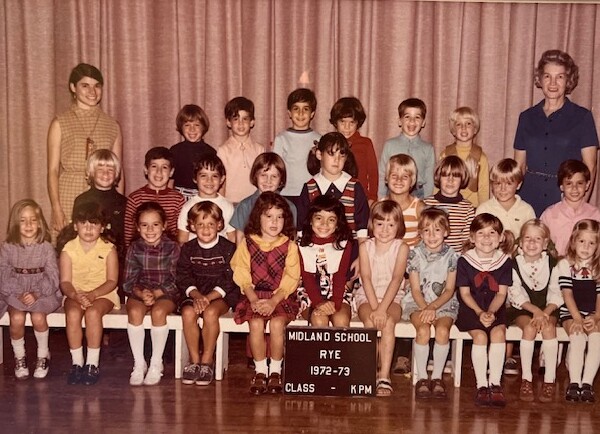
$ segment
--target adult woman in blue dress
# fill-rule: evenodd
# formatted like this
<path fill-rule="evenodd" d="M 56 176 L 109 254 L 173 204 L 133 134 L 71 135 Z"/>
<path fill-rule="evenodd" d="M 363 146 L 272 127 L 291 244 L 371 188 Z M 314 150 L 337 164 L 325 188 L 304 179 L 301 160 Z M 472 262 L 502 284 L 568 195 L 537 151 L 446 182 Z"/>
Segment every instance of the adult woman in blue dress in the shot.
<path fill-rule="evenodd" d="M 592 186 L 595 180 L 598 138 L 592 112 L 570 101 L 566 96 L 574 90 L 578 83 L 579 69 L 569 54 L 559 50 L 548 50 L 541 55 L 535 74 L 535 86 L 541 89 L 545 99 L 521 113 L 514 142 L 514 159 L 518 162 L 525 177 L 520 193 L 521 198 L 532 205 L 538 217 L 548 206 L 561 201 L 561 194 L 557 181 L 557 171 L 560 164 L 566 159 L 576 159 L 584 162 L 592 174 Z M 591 188 L 587 193 L 589 198 Z"/>

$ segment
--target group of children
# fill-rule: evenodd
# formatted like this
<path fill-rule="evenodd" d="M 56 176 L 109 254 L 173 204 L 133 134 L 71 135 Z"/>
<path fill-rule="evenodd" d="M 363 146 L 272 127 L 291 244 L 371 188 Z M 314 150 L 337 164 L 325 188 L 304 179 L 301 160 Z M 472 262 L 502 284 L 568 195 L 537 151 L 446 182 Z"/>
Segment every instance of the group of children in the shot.
<path fill-rule="evenodd" d="M 504 406 L 506 402 L 501 385 L 507 324 L 523 328 L 521 400 L 534 400 L 531 367 L 536 333 L 543 333 L 542 350 L 546 369 L 539 397 L 542 402 L 553 400 L 558 346 L 555 329 L 559 320 L 570 336 L 568 401 L 594 402 L 593 381 L 600 362 L 600 296 L 599 210 L 585 203 L 585 193 L 590 187 L 590 172 L 582 162 L 566 160 L 557 174 L 564 200 L 538 218 L 516 193 L 524 177 L 513 159 L 503 159 L 488 172 L 487 157 L 474 142 L 480 123 L 470 108 L 456 109 L 449 124 L 456 139 L 436 165 L 432 146 L 418 137 L 425 123 L 426 106 L 417 98 L 403 101 L 399 108 L 401 136 L 386 142 L 378 169 L 371 142 L 357 132 L 367 116 L 357 98 L 342 98 L 332 107 L 331 122 L 337 131 L 320 136 L 309 128 L 317 106 L 313 91 L 300 88 L 289 95 L 288 108 L 293 127 L 276 136 L 272 153 L 250 139 L 255 107 L 247 98 L 234 98 L 224 109 L 232 137 L 217 151 L 202 141 L 210 122 L 199 106 L 184 106 L 177 118 L 177 127 L 186 140 L 170 148 L 156 147 L 146 153 L 144 169 L 148 184 L 124 198 L 114 191 L 120 175 L 120 162 L 110 151 L 98 150 L 89 158 L 88 173 L 91 189 L 77 199 L 71 222 L 60 238 L 58 266 L 40 206 L 30 200 L 19 201 L 11 211 L 7 238 L 0 251 L 0 299 L 9 311 L 16 378 L 29 377 L 23 337 L 26 312 L 30 312 L 38 347 L 34 378 L 46 377 L 49 362 L 47 314 L 57 309 L 65 296 L 66 333 L 73 360 L 67 383 L 92 385 L 98 380 L 103 315 L 120 306 L 119 285 L 127 297 L 128 335 L 134 361 L 130 385 L 156 385 L 162 377 L 167 315 L 180 312 L 191 361 L 183 372 L 183 384 L 210 385 L 214 375 L 213 359 L 221 316 L 232 309 L 236 323 L 249 322 L 249 345 L 256 370 L 249 387 L 252 394 L 281 393 L 285 326 L 300 316 L 316 327 L 347 326 L 355 312 L 366 326 L 382 331 L 378 347 L 377 396 L 392 395 L 390 374 L 394 351 L 394 327 L 402 319 L 411 321 L 417 331 L 414 352 L 417 381 L 414 395 L 419 399 L 447 397 L 442 375 L 448 354 L 450 329 L 453 324 L 473 337 L 472 359 L 477 385 L 476 404 Z M 144 315 L 151 315 L 152 354 L 148 364 L 144 358 Z M 431 325 L 436 329 L 431 380 L 427 374 Z M 86 357 L 83 350 L 82 317 L 85 321 Z M 267 321 L 271 332 L 268 344 L 264 337 Z M 490 180 L 493 198 L 487 198 Z"/>

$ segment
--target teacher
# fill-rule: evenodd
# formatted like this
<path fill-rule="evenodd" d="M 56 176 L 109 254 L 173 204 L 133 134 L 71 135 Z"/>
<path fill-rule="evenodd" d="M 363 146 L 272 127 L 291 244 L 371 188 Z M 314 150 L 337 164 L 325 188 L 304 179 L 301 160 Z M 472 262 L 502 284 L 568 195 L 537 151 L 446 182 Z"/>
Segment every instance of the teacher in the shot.
<path fill-rule="evenodd" d="M 572 92 L 578 84 L 579 70 L 569 54 L 559 50 L 548 50 L 542 54 L 535 72 L 535 86 L 541 89 L 545 99 L 520 114 L 514 145 L 514 157 L 524 174 L 524 181 L 520 191 L 521 198 L 533 206 L 538 218 L 547 207 L 561 200 L 561 192 L 557 182 L 557 171 L 560 164 L 567 159 L 576 159 L 584 162 L 591 172 L 591 186 L 595 182 L 598 138 L 592 112 L 570 101 L 566 96 Z M 591 193 L 591 187 L 586 197 Z"/>
<path fill-rule="evenodd" d="M 119 124 L 103 112 L 99 106 L 102 96 L 104 80 L 100 71 L 92 65 L 81 63 L 72 70 L 69 79 L 69 87 L 73 100 L 71 108 L 54 119 L 49 128 L 47 143 L 48 155 L 47 187 L 52 208 L 52 229 L 59 231 L 70 222 L 75 198 L 89 188 L 86 178 L 86 162 L 90 154 L 97 149 L 111 149 L 122 161 L 122 137 Z M 123 177 L 118 189 L 123 194 Z"/>

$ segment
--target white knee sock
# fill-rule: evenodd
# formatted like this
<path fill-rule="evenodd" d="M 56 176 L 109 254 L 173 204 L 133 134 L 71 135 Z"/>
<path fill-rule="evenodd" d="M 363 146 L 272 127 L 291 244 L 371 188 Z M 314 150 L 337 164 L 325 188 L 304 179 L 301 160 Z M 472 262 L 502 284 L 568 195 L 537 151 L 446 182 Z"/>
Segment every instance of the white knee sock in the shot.
<path fill-rule="evenodd" d="M 503 342 L 499 343 L 491 343 L 489 351 L 489 366 L 490 370 L 489 381 L 490 385 L 500 385 L 501 379 L 505 358 L 506 344 Z"/>
<path fill-rule="evenodd" d="M 143 325 L 135 326 L 129 323 L 127 325 L 127 332 L 135 366 L 143 366 L 145 361 L 144 357 L 144 353 L 145 331 Z"/>
<path fill-rule="evenodd" d="M 44 358 L 48 357 L 49 351 L 48 340 L 49 342 L 49 329 L 45 330 L 47 331 L 39 332 L 34 330 L 34 334 L 37 342 L 37 358 Z"/>
<path fill-rule="evenodd" d="M 23 338 L 17 339 L 11 339 L 11 343 L 13 350 L 15 359 L 19 359 L 25 357 L 26 353 L 25 346 L 25 341 L 24 336 Z"/>
<path fill-rule="evenodd" d="M 87 347 L 87 357 L 86 364 L 88 365 L 92 365 L 98 367 L 99 365 L 100 348 L 93 348 Z"/>
<path fill-rule="evenodd" d="M 487 349 L 487 345 L 477 345 L 473 344 L 471 353 L 472 363 L 474 368 L 477 386 L 477 388 L 488 387 L 487 373 L 488 359 Z"/>
<path fill-rule="evenodd" d="M 80 347 L 76 349 L 70 349 L 70 351 L 72 358 L 72 364 L 75 365 L 82 367 L 84 364 L 83 347 Z"/>
<path fill-rule="evenodd" d="M 588 335 L 588 341 L 587 354 L 585 360 L 585 365 L 583 373 L 582 382 L 588 384 L 593 385 L 596 374 L 600 365 L 600 333 L 595 332 Z"/>
<path fill-rule="evenodd" d="M 441 379 L 449 351 L 449 343 L 443 345 L 436 342 L 433 348 L 433 359 L 434 363 L 432 375 L 431 379 Z"/>
<path fill-rule="evenodd" d="M 166 343 L 168 337 L 169 329 L 166 324 L 163 326 L 151 326 L 150 333 L 152 341 L 152 347 L 151 366 L 162 366 L 164 349 L 165 349 Z"/>
<path fill-rule="evenodd" d="M 570 342 L 570 348 L 568 352 L 568 363 L 569 379 L 570 383 L 576 383 L 581 386 L 582 375 L 584 360 L 584 355 L 586 344 L 586 336 L 583 332 L 578 334 L 573 334 L 569 336 Z"/>
<path fill-rule="evenodd" d="M 279 360 L 276 360 L 271 358 L 270 363 L 270 373 L 276 373 L 281 374 L 282 367 L 282 363 L 283 359 Z"/>
<path fill-rule="evenodd" d="M 543 352 L 543 356 L 545 368 L 544 381 L 546 383 L 554 383 L 556 379 L 556 370 L 558 354 L 558 340 L 556 338 L 552 339 L 542 340 L 541 351 Z"/>
<path fill-rule="evenodd" d="M 422 345 L 415 342 L 413 347 L 414 349 L 414 355 L 416 364 L 416 368 L 417 380 L 426 379 L 428 378 L 427 369 L 427 365 L 429 353 L 429 345 Z"/>
<path fill-rule="evenodd" d="M 532 362 L 535 344 L 534 341 L 525 340 L 523 339 L 520 343 L 521 366 L 522 368 L 522 379 L 532 382 Z"/>
<path fill-rule="evenodd" d="M 255 366 L 255 373 L 261 373 L 265 375 L 265 377 L 268 373 L 267 359 L 266 358 L 262 360 L 254 360 Z"/>

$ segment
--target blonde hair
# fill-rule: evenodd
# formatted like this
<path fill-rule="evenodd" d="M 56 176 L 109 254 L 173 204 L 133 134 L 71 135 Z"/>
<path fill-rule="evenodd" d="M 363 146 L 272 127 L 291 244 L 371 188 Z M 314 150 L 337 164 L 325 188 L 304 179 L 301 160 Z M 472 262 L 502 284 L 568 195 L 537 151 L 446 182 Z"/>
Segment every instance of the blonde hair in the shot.
<path fill-rule="evenodd" d="M 454 137 L 456 134 L 456 123 L 459 117 L 463 117 L 464 118 L 472 121 L 474 128 L 474 134 L 475 136 L 473 140 L 475 144 L 475 139 L 479 131 L 480 127 L 480 120 L 479 116 L 475 110 L 466 106 L 456 108 L 450 115 L 449 120 L 449 127 L 452 134 Z"/>
<path fill-rule="evenodd" d="M 523 181 L 524 177 L 522 172 L 518 164 L 514 159 L 510 158 L 506 158 L 501 160 L 492 167 L 490 171 L 490 181 L 495 182 L 501 180 L 507 180 L 514 183 L 519 184 Z"/>
<path fill-rule="evenodd" d="M 40 243 L 51 240 L 49 228 L 43 214 L 41 207 L 32 199 L 22 199 L 14 204 L 11 209 L 8 224 L 6 242 L 10 244 L 21 244 L 20 222 L 21 214 L 25 208 L 30 207 L 34 210 L 38 223 L 38 230 L 35 238 L 36 243 Z"/>
<path fill-rule="evenodd" d="M 385 181 L 388 182 L 391 170 L 393 165 L 397 165 L 405 172 L 410 175 L 411 179 L 411 188 L 415 186 L 417 179 L 418 171 L 416 163 L 412 157 L 406 154 L 398 154 L 391 156 L 387 163 Z"/>
<path fill-rule="evenodd" d="M 374 220 L 385 220 L 389 218 L 398 224 L 398 227 L 395 238 L 401 239 L 405 234 L 406 230 L 401 206 L 396 202 L 392 200 L 386 199 L 374 203 L 371 210 L 368 227 L 369 235 L 373 237 L 373 224 Z"/>
<path fill-rule="evenodd" d="M 102 163 L 109 167 L 113 167 L 115 171 L 115 179 L 112 186 L 118 185 L 121 175 L 121 162 L 115 153 L 107 149 L 98 149 L 91 154 L 87 160 L 86 171 L 87 181 L 89 185 L 94 186 L 94 182 L 95 172 L 98 166 Z"/>
<path fill-rule="evenodd" d="M 549 256 L 556 258 L 558 255 L 554 247 L 553 243 L 550 243 L 550 230 L 547 225 L 539 219 L 535 218 L 527 221 L 522 225 L 519 234 L 518 243 L 522 248 L 521 244 L 524 237 L 528 229 L 533 228 L 537 228 L 542 232 L 544 239 L 548 240 L 548 244 L 546 250 Z"/>
<path fill-rule="evenodd" d="M 582 232 L 587 231 L 593 232 L 595 234 L 597 243 L 595 252 L 590 263 L 589 268 L 593 277 L 596 282 L 600 282 L 600 224 L 598 221 L 590 219 L 584 219 L 577 222 L 574 226 L 569 241 L 567 251 L 565 257 L 572 266 L 577 260 L 575 246 L 578 238 Z"/>

